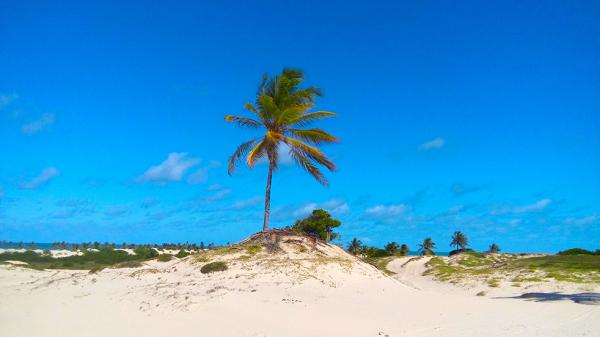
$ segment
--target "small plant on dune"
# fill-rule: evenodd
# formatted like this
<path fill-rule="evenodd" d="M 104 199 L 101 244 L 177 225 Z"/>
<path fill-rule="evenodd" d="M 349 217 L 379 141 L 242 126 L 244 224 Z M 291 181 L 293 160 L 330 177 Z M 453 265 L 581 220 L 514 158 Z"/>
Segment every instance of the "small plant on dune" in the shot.
<path fill-rule="evenodd" d="M 161 254 L 157 257 L 157 261 L 162 262 L 167 262 L 172 260 L 173 256 L 170 254 Z"/>
<path fill-rule="evenodd" d="M 204 265 L 200 270 L 203 274 L 227 270 L 228 268 L 226 263 L 221 261 L 217 261 L 215 262 L 209 263 Z"/>
<path fill-rule="evenodd" d="M 155 249 L 147 247 L 141 247 L 141 246 L 134 249 L 134 251 L 135 255 L 142 259 L 149 259 L 154 258 L 159 256 L 159 254 Z"/>
<path fill-rule="evenodd" d="M 490 253 L 494 253 L 495 254 L 500 252 L 501 250 L 499 246 L 496 244 L 494 243 L 490 245 L 489 248 L 488 252 Z"/>
<path fill-rule="evenodd" d="M 235 167 L 244 157 L 248 167 L 253 168 L 261 158 L 266 158 L 268 163 L 268 172 L 266 188 L 263 232 L 268 228 L 272 174 L 278 168 L 280 149 L 286 148 L 294 161 L 323 185 L 327 185 L 327 180 L 317 166 L 323 166 L 332 171 L 336 168 L 335 164 L 320 150 L 315 146 L 328 143 L 339 142 L 337 138 L 318 128 L 306 129 L 301 129 L 318 120 L 336 115 L 331 112 L 324 111 L 308 112 L 315 106 L 314 101 L 318 97 L 323 95 L 317 87 L 298 88 L 304 80 L 304 76 L 301 71 L 293 69 L 284 69 L 280 75 L 270 78 L 265 74 L 259 87 L 255 103 L 246 103 L 245 108 L 254 114 L 257 119 L 229 115 L 225 116 L 225 120 L 247 128 L 263 130 L 264 136 L 255 138 L 240 145 L 229 159 L 229 174 L 232 174 Z"/>
<path fill-rule="evenodd" d="M 190 255 L 191 254 L 186 251 L 182 249 L 175 255 L 178 258 L 182 258 L 186 257 Z"/>

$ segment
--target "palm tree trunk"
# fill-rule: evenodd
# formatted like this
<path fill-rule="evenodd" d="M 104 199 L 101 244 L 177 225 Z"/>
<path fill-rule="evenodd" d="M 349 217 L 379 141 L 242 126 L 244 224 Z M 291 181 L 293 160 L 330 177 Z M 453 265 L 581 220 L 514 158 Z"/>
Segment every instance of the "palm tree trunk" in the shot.
<path fill-rule="evenodd" d="M 273 165 L 270 162 L 269 167 L 267 182 L 266 188 L 265 205 L 264 220 L 263 227 L 263 231 L 269 230 L 268 229 L 268 225 L 270 210 L 270 203 L 271 185 L 273 169 Z"/>

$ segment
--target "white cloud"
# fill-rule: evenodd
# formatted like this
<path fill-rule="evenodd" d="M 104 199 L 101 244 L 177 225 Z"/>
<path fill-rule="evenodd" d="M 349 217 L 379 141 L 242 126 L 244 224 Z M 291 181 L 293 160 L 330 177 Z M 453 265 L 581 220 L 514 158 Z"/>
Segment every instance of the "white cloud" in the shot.
<path fill-rule="evenodd" d="M 442 137 L 438 137 L 434 139 L 426 142 L 418 146 L 419 150 L 427 150 L 438 149 L 442 148 L 445 144 L 445 141 Z"/>
<path fill-rule="evenodd" d="M 19 98 L 18 94 L 14 93 L 10 93 L 6 94 L 0 94 L 0 110 L 9 105 L 13 102 Z"/>
<path fill-rule="evenodd" d="M 54 178 L 60 175 L 60 173 L 55 167 L 49 167 L 42 170 L 40 174 L 29 181 L 21 183 L 21 187 L 25 189 L 34 189 L 44 185 Z"/>
<path fill-rule="evenodd" d="M 144 199 L 141 204 L 141 207 L 145 209 L 151 208 L 160 204 L 160 200 L 158 198 L 152 197 L 148 197 Z"/>
<path fill-rule="evenodd" d="M 23 124 L 21 128 L 22 133 L 29 136 L 34 135 L 41 131 L 48 126 L 52 125 L 55 121 L 55 117 L 54 114 L 48 113 L 44 114 L 38 119 L 26 124 Z"/>
<path fill-rule="evenodd" d="M 186 171 L 198 164 L 200 160 L 196 158 L 187 158 L 188 153 L 183 152 L 181 153 L 173 152 L 168 154 L 168 158 L 160 164 L 149 168 L 144 174 L 137 179 L 138 182 L 163 182 L 161 183 L 176 181 L 181 181 L 182 178 Z"/>
<path fill-rule="evenodd" d="M 219 184 L 210 184 L 212 185 L 208 186 L 207 190 L 209 191 L 213 191 L 221 189 L 223 187 Z"/>
<path fill-rule="evenodd" d="M 448 213 L 453 214 L 459 213 L 463 211 L 465 209 L 464 205 L 456 205 L 454 206 L 453 206 L 448 209 Z"/>
<path fill-rule="evenodd" d="M 188 183 L 193 185 L 205 183 L 207 181 L 208 175 L 208 169 L 206 168 L 200 168 L 189 176 L 187 179 Z"/>
<path fill-rule="evenodd" d="M 330 214 L 338 216 L 347 213 L 350 209 L 348 205 L 344 200 L 337 199 L 333 199 L 322 203 L 308 203 L 295 210 L 292 214 L 295 218 L 308 216 L 313 210 L 318 209 L 323 209 L 329 212 Z"/>
<path fill-rule="evenodd" d="M 115 217 L 122 216 L 129 212 L 129 208 L 125 206 L 113 206 L 108 208 L 107 208 L 104 213 L 107 217 Z"/>
<path fill-rule="evenodd" d="M 211 195 L 207 197 L 206 196 L 206 201 L 212 202 L 221 200 L 227 197 L 232 191 L 229 189 L 222 189 L 224 190 L 220 190 Z"/>
<path fill-rule="evenodd" d="M 366 214 L 372 217 L 381 219 L 385 219 L 398 216 L 406 212 L 407 206 L 403 204 L 392 204 L 390 205 L 377 205 L 373 207 L 369 208 L 365 211 Z"/>
<path fill-rule="evenodd" d="M 589 216 L 576 218 L 574 217 L 569 218 L 565 219 L 565 223 L 573 225 L 582 226 L 594 224 L 594 223 L 599 222 L 600 218 L 600 216 L 596 214 L 594 214 Z"/>
<path fill-rule="evenodd" d="M 254 206 L 263 202 L 265 198 L 261 196 L 257 196 L 252 198 L 237 201 L 233 204 L 232 208 L 237 209 L 243 209 L 245 208 Z"/>
<path fill-rule="evenodd" d="M 549 206 L 552 201 L 551 199 L 542 199 L 536 202 L 536 203 L 520 207 L 516 207 L 513 211 L 515 213 L 523 213 L 538 212 L 542 211 L 548 206 Z"/>

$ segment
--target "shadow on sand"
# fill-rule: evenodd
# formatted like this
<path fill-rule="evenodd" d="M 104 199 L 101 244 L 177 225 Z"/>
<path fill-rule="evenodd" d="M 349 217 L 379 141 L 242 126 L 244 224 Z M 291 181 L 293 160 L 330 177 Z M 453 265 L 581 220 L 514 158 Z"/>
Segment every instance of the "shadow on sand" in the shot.
<path fill-rule="evenodd" d="M 600 293 L 582 293 L 572 294 L 550 293 L 543 293 L 538 292 L 534 293 L 526 293 L 519 296 L 511 297 L 501 297 L 503 298 L 507 298 L 524 299 L 539 302 L 553 301 L 570 300 L 576 303 L 582 304 L 595 305 L 600 305 Z"/>

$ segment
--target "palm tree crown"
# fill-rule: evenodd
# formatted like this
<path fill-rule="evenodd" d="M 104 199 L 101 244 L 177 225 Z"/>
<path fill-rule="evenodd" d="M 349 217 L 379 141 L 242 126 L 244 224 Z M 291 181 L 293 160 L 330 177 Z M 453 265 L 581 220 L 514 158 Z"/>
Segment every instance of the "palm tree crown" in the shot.
<path fill-rule="evenodd" d="M 426 238 L 421 245 L 420 243 L 419 246 L 419 254 L 422 255 L 432 255 L 434 254 L 433 249 L 435 249 L 436 245 L 433 241 L 432 238 Z"/>
<path fill-rule="evenodd" d="M 316 87 L 298 88 L 304 79 L 303 72 L 293 69 L 284 69 L 280 75 L 270 78 L 265 74 L 258 90 L 255 103 L 246 103 L 245 108 L 254 114 L 256 118 L 249 118 L 230 115 L 225 116 L 226 121 L 233 122 L 243 127 L 263 130 L 264 135 L 250 140 L 240 145 L 229 159 L 229 174 L 231 175 L 236 165 L 245 157 L 246 164 L 252 169 L 261 158 L 266 158 L 269 165 L 265 203 L 265 213 L 263 230 L 268 229 L 268 222 L 270 202 L 270 193 L 272 174 L 278 167 L 279 159 L 279 149 L 284 144 L 289 150 L 289 154 L 294 161 L 323 185 L 327 185 L 328 181 L 318 167 L 323 166 L 332 172 L 336 167 L 316 145 L 327 143 L 338 142 L 337 138 L 319 128 L 304 128 L 317 120 L 336 115 L 332 112 L 322 111 L 308 112 L 315 106 L 314 101 L 316 97 L 322 96 L 321 91 Z"/>
<path fill-rule="evenodd" d="M 462 232 L 460 231 L 456 231 L 452 236 L 452 240 L 450 244 L 450 246 L 455 246 L 458 250 L 459 246 L 463 251 L 468 244 L 468 239 L 466 235 Z"/>
<path fill-rule="evenodd" d="M 357 256 L 360 251 L 362 246 L 362 242 L 356 238 L 355 238 L 349 243 L 347 250 L 352 254 Z"/>

